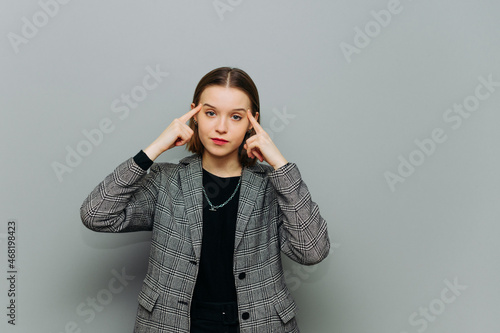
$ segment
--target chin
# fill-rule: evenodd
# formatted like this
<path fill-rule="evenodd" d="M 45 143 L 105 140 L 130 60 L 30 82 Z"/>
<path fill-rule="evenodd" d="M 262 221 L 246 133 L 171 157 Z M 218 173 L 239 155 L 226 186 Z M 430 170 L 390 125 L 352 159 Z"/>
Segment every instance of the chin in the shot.
<path fill-rule="evenodd" d="M 237 154 L 238 150 L 238 146 L 236 149 L 229 149 L 225 147 L 224 148 L 216 149 L 211 148 L 213 147 L 207 148 L 205 145 L 205 153 L 207 153 L 215 157 L 222 158 L 231 156 L 234 154 L 238 155 Z"/>

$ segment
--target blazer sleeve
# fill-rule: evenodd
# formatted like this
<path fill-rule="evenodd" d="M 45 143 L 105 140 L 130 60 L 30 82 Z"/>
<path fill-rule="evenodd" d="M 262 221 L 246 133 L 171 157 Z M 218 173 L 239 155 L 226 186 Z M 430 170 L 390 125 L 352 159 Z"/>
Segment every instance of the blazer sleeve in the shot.
<path fill-rule="evenodd" d="M 157 164 L 153 164 L 149 173 L 141 168 L 132 157 L 121 164 L 98 185 L 94 189 L 83 202 L 80 211 L 81 218 L 84 225 L 91 230 L 102 232 L 125 232 L 147 230 L 152 230 L 152 227 L 160 180 L 161 173 L 160 168 Z"/>
<path fill-rule="evenodd" d="M 281 249 L 288 257 L 297 262 L 306 265 L 313 265 L 323 260 L 328 255 L 330 248 L 330 243 L 327 231 L 327 224 L 320 214 L 318 205 L 312 201 L 310 193 L 306 185 L 303 181 L 297 166 L 293 163 L 288 163 L 280 168 L 272 171 L 269 175 L 270 180 L 276 192 L 279 210 L 279 233 Z"/>

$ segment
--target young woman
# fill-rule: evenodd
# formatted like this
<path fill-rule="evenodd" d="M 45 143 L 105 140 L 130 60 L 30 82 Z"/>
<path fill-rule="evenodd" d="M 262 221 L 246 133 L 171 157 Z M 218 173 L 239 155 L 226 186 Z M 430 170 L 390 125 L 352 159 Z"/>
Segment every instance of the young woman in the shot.
<path fill-rule="evenodd" d="M 258 92 L 252 79 L 241 69 L 224 67 L 213 70 L 203 77 L 196 88 L 190 111 L 174 120 L 152 144 L 120 165 L 96 187 L 83 203 L 81 210 L 82 221 L 90 229 L 103 232 L 122 232 L 152 230 L 151 249 L 147 273 L 138 299 L 139 303 L 134 332 L 249 332 L 299 332 L 295 318 L 296 306 L 285 283 L 280 251 L 299 263 L 306 265 L 316 264 L 326 257 L 330 247 L 326 224 L 303 181 L 296 165 L 286 160 L 259 123 L 260 110 Z M 185 144 L 193 154 L 177 163 L 152 163 L 161 153 Z M 256 163 L 256 159 L 267 164 Z"/>

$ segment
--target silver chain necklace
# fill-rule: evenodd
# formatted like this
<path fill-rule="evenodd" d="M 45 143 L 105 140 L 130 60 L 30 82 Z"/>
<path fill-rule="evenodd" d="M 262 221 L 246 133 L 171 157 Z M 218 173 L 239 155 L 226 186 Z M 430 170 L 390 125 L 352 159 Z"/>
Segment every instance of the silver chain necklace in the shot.
<path fill-rule="evenodd" d="M 238 183 L 234 191 L 230 197 L 223 203 L 217 206 L 213 205 L 208 196 L 203 185 L 202 189 L 203 193 L 207 201 L 210 206 L 210 211 L 216 211 L 217 209 L 222 207 L 226 205 L 235 195 L 240 185 L 241 181 L 241 175 L 238 182 Z"/>

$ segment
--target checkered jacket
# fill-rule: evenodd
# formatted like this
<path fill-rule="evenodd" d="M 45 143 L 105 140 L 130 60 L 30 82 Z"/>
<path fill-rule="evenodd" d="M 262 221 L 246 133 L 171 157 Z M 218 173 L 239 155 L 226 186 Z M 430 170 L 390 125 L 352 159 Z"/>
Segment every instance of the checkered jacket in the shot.
<path fill-rule="evenodd" d="M 86 227 L 100 232 L 126 232 L 152 229 L 151 249 L 147 273 L 138 298 L 139 303 L 134 332 L 177 332 L 190 333 L 190 306 L 199 266 L 202 241 L 203 206 L 201 158 L 196 154 L 181 160 L 178 164 L 166 163 L 154 163 L 149 172 L 144 171 L 131 158 L 121 164 L 96 187 L 85 200 L 81 208 L 81 218 Z M 241 333 L 299 332 L 295 319 L 296 305 L 286 285 L 280 254 L 280 250 L 296 262 L 306 265 L 316 264 L 327 256 L 330 246 L 325 219 L 321 217 L 317 204 L 312 201 L 308 190 L 295 164 L 290 163 L 276 170 L 264 164 L 243 168 L 235 234 L 233 271 L 235 278 Z"/>

